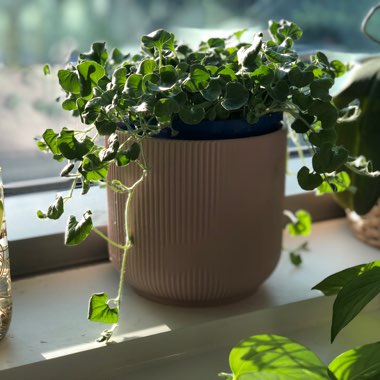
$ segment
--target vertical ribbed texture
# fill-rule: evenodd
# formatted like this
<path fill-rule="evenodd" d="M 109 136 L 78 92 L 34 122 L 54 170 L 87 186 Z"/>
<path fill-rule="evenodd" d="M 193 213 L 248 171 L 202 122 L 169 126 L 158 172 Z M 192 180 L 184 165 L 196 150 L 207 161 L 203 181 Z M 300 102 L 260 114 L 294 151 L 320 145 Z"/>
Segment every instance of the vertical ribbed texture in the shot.
<path fill-rule="evenodd" d="M 283 130 L 264 136 L 232 140 L 194 141 L 151 139 L 144 141 L 144 153 L 151 169 L 143 183 L 136 189 L 129 218 L 135 245 L 128 256 L 127 267 L 127 281 L 142 295 L 166 302 L 188 304 L 209 304 L 228 301 L 249 294 L 272 272 L 278 260 L 281 248 L 281 219 L 283 201 L 286 134 Z M 124 197 L 109 191 L 109 237 L 124 243 Z M 127 168 L 110 168 L 109 179 L 117 178 L 129 185 L 142 174 L 136 165 L 131 165 Z M 117 249 L 110 247 L 111 258 L 116 264 L 121 260 Z"/>

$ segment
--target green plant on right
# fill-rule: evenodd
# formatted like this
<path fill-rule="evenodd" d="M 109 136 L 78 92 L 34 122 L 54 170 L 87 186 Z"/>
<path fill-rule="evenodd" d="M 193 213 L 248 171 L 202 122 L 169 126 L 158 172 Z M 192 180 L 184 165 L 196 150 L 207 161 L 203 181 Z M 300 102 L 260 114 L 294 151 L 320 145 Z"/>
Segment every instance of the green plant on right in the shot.
<path fill-rule="evenodd" d="M 337 136 L 337 142 L 358 157 L 357 164 L 361 165 L 361 157 L 371 158 L 369 170 L 376 171 L 380 170 L 380 126 L 379 122 L 380 118 L 380 58 L 376 57 L 368 60 L 361 64 L 358 69 L 354 71 L 349 81 L 342 91 L 334 97 L 334 103 L 339 107 L 343 107 L 357 99 L 359 100 L 361 112 L 356 118 L 347 118 L 339 123 L 336 128 Z M 347 169 L 353 191 L 347 190 L 334 196 L 340 205 L 345 208 L 356 212 L 361 215 L 366 214 L 376 203 L 380 196 L 380 177 L 375 178 L 360 175 L 354 170 L 355 164 L 352 167 Z"/>
<path fill-rule="evenodd" d="M 326 366 L 316 354 L 306 347 L 286 337 L 270 334 L 263 334 L 249 337 L 238 343 L 230 352 L 229 362 L 232 373 L 220 373 L 219 376 L 229 380 L 368 380 L 380 380 L 380 342 L 371 343 L 356 347 L 344 352 L 335 358 Z M 339 332 L 359 314 L 368 303 L 380 293 L 380 261 L 377 261 L 352 267 L 331 275 L 316 285 L 313 289 L 320 290 L 327 296 L 336 295 L 333 310 L 331 329 L 331 341 L 334 341 Z"/>

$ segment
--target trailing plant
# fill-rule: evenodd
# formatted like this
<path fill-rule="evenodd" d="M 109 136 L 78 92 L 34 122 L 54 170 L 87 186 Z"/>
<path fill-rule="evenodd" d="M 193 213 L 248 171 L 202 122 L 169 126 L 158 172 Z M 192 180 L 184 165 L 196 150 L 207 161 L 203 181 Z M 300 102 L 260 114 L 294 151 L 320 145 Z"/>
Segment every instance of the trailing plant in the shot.
<path fill-rule="evenodd" d="M 269 334 L 263 334 L 250 337 L 238 343 L 230 352 L 229 362 L 232 373 L 220 373 L 219 376 L 231 380 L 278 379 L 276 380 L 305 379 L 355 380 L 359 379 L 376 380 L 380 378 L 380 342 L 371 343 L 356 347 L 344 352 L 330 362 L 327 367 L 316 354 L 306 347 L 286 337 Z M 322 291 L 326 296 L 337 295 L 334 302 L 331 329 L 331 341 L 333 342 L 340 331 L 361 312 L 366 305 L 376 296 L 380 293 L 380 260 L 368 264 L 364 264 L 349 268 L 327 277 L 313 288 Z"/>
<path fill-rule="evenodd" d="M 312 168 L 302 167 L 297 176 L 300 186 L 308 191 L 317 188 L 338 191 L 347 187 L 343 169 L 352 167 L 355 160 L 346 149 L 336 144 L 335 126 L 358 108 L 350 105 L 341 111 L 333 104 L 329 91 L 337 77 L 345 73 L 345 66 L 337 60 L 329 61 L 322 52 L 314 53 L 307 62 L 300 58 L 293 45 L 302 35 L 300 28 L 290 21 L 269 21 L 270 40 L 265 40 L 260 32 L 250 35 L 248 43 L 242 41 L 243 31 L 237 32 L 226 38 L 211 38 L 203 42 L 194 50 L 188 46 L 177 42 L 173 34 L 164 30 L 158 30 L 141 38 L 141 51 L 137 54 L 123 54 L 116 48 L 109 54 L 104 43 L 94 43 L 89 52 L 80 54 L 76 63 L 70 63 L 58 73 L 58 80 L 65 93 L 61 106 L 80 118 L 85 128 L 76 130 L 64 128 L 57 132 L 47 129 L 37 144 L 41 150 L 51 153 L 55 160 L 66 162 L 60 176 L 73 178 L 71 190 L 66 196 L 58 195 L 47 211 L 37 211 L 40 218 L 58 219 L 63 214 L 65 205 L 73 195 L 76 187 L 81 186 L 83 195 L 90 191 L 92 184 L 102 183 L 119 193 L 128 194 L 125 215 L 125 242 L 121 244 L 112 241 L 93 225 L 91 211 L 87 209 L 79 220 L 73 215 L 69 217 L 64 242 L 69 245 L 79 244 L 93 231 L 113 245 L 123 249 L 120 285 L 117 296 L 111 300 L 103 293 L 91 296 L 88 319 L 113 324 L 111 328 L 103 333 L 101 340 L 108 340 L 117 324 L 124 272 L 127 254 L 133 242 L 128 226 L 128 211 L 135 191 L 148 173 L 149 163 L 145 161 L 142 141 L 165 130 L 175 136 L 178 121 L 195 126 L 204 120 L 242 119 L 253 124 L 266 114 L 285 113 L 290 117 L 290 129 L 296 134 L 305 135 L 313 153 Z M 118 180 L 107 180 L 107 173 L 111 164 L 117 166 L 138 165 L 141 169 L 141 177 L 135 184 L 128 186 Z M 365 165 L 355 171 L 364 173 L 369 171 Z M 127 140 L 121 144 L 120 134 L 127 134 Z M 46 66 L 43 71 L 48 74 L 50 69 Z"/>
<path fill-rule="evenodd" d="M 370 57 L 360 64 L 358 68 L 354 71 L 349 80 L 344 87 L 334 98 L 334 103 L 339 106 L 343 107 L 355 99 L 360 101 L 361 112 L 358 118 L 348 119 L 341 123 L 337 127 L 338 140 L 340 144 L 348 149 L 359 157 L 363 156 L 371 158 L 371 167 L 373 171 L 380 171 L 380 152 L 378 148 L 380 140 L 380 129 L 378 126 L 378 121 L 380 114 L 379 108 L 380 86 L 380 57 Z M 378 200 L 380 196 L 380 177 L 374 178 L 359 175 L 354 171 L 349 170 L 348 174 L 350 178 L 351 185 L 355 191 L 348 190 L 336 195 L 335 198 L 342 207 L 349 210 L 354 211 L 360 215 L 366 214 L 371 210 Z M 379 39 L 368 32 L 368 24 L 372 17 L 380 8 L 380 4 L 378 4 L 370 9 L 362 24 L 362 31 L 367 37 L 376 42 L 380 43 Z"/>

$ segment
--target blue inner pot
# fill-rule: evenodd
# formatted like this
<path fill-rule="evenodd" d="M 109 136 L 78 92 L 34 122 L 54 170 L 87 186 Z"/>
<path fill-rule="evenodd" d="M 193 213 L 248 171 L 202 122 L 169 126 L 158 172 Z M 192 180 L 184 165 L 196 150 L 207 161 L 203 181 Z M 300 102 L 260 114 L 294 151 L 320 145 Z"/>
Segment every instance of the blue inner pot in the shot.
<path fill-rule="evenodd" d="M 250 124 L 244 120 L 238 119 L 219 120 L 213 121 L 205 120 L 196 125 L 190 125 L 178 120 L 173 121 L 172 128 L 179 133 L 173 135 L 170 128 L 166 128 L 160 131 L 155 137 L 160 138 L 182 140 L 208 140 L 229 139 L 240 138 L 263 135 L 279 130 L 282 126 L 282 113 L 278 113 L 268 114 L 260 118 L 258 122 L 254 124 Z"/>

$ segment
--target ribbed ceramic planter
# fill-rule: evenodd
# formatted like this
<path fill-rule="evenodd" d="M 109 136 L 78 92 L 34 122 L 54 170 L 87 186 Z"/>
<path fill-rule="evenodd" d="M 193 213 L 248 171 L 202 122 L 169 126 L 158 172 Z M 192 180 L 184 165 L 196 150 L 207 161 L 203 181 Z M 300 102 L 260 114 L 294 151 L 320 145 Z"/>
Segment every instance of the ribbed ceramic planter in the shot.
<path fill-rule="evenodd" d="M 145 141 L 143 150 L 150 169 L 145 181 L 136 188 L 129 217 L 134 246 L 128 255 L 126 274 L 128 283 L 141 295 L 161 302 L 188 305 L 205 305 L 229 302 L 253 293 L 275 268 L 281 252 L 282 220 L 286 148 L 286 131 L 282 129 L 269 134 L 253 137 L 218 140 L 173 140 L 153 138 Z M 124 244 L 124 209 L 125 197 L 110 190 L 108 194 L 109 218 L 109 237 Z M 142 173 L 135 164 L 124 168 L 111 167 L 108 179 L 120 179 L 123 183 L 132 184 Z M 119 249 L 109 246 L 111 261 L 119 268 L 121 258 Z"/>

